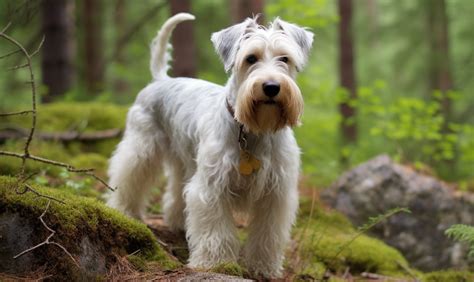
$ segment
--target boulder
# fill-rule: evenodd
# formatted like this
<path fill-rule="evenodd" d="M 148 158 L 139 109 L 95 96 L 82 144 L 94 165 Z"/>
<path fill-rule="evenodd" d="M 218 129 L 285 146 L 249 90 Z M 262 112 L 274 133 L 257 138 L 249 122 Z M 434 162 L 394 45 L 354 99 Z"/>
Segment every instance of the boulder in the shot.
<path fill-rule="evenodd" d="M 469 265 L 467 258 L 467 247 L 446 237 L 444 233 L 447 228 L 454 224 L 463 224 L 474 225 L 474 194 L 457 192 L 445 183 L 431 176 L 423 175 L 408 167 L 394 163 L 387 155 L 381 155 L 360 165 L 344 174 L 328 189 L 322 193 L 322 200 L 344 214 L 356 225 L 361 225 L 367 222 L 368 218 L 382 214 L 390 209 L 398 207 L 407 207 L 412 213 L 397 214 L 372 229 L 370 233 L 401 251 L 414 267 L 427 271 L 450 267 L 465 267 Z"/>

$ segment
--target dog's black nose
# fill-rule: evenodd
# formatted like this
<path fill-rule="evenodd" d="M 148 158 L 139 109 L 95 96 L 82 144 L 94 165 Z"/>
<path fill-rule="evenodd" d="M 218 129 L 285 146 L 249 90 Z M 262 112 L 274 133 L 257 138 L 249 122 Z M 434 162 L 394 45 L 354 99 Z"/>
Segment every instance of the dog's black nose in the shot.
<path fill-rule="evenodd" d="M 263 90 L 266 96 L 270 97 L 274 97 L 279 93 L 280 89 L 280 85 L 278 82 L 272 81 L 268 81 L 263 83 Z"/>

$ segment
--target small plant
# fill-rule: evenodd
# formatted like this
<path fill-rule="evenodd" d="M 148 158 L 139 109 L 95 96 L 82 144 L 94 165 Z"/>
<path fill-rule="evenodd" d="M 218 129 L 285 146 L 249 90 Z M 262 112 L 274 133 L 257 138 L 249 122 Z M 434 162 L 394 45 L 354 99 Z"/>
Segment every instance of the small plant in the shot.
<path fill-rule="evenodd" d="M 460 242 L 466 242 L 469 246 L 468 258 L 473 259 L 474 259 L 474 226 L 465 225 L 461 224 L 455 224 L 457 225 L 453 225 L 445 231 L 445 233 L 448 237 Z"/>

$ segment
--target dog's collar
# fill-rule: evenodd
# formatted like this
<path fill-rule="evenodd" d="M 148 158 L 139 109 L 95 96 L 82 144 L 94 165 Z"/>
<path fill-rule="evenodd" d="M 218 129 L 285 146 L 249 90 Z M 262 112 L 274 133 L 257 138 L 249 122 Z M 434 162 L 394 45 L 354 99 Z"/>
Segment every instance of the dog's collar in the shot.
<path fill-rule="evenodd" d="M 235 112 L 233 108 L 229 102 L 229 101 L 226 97 L 226 107 L 229 113 L 235 121 Z"/>
<path fill-rule="evenodd" d="M 261 161 L 254 156 L 247 148 L 248 147 L 247 138 L 246 134 L 244 130 L 244 125 L 239 122 L 235 119 L 235 112 L 228 99 L 226 97 L 226 108 L 229 113 L 239 126 L 238 141 L 240 152 L 239 169 L 240 175 L 248 176 L 259 170 L 261 166 Z"/>
<path fill-rule="evenodd" d="M 247 148 L 247 140 L 246 135 L 244 131 L 244 125 L 239 122 L 235 119 L 235 112 L 232 106 L 227 98 L 226 99 L 226 106 L 227 110 L 231 116 L 236 122 L 239 126 L 238 140 L 239 146 L 241 150 L 246 150 Z"/>

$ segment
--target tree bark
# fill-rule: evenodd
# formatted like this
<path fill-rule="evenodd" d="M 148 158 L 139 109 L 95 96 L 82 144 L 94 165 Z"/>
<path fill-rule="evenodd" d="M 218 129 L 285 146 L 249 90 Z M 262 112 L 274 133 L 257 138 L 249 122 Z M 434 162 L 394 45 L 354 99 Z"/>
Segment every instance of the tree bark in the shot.
<path fill-rule="evenodd" d="M 115 31 L 115 51 L 116 49 L 115 59 L 116 63 L 120 65 L 125 65 L 126 61 L 124 50 L 121 40 L 125 33 L 127 28 L 126 13 L 126 0 L 116 0 L 115 7 L 114 19 Z M 119 76 L 114 79 L 113 84 L 114 93 L 120 96 L 125 93 L 129 91 L 129 86 L 126 80 Z"/>
<path fill-rule="evenodd" d="M 264 10 L 265 0 L 231 0 L 231 14 L 233 23 L 239 23 L 249 17 L 251 18 L 256 15 L 260 14 L 259 22 L 265 22 L 264 14 Z"/>
<path fill-rule="evenodd" d="M 352 100 L 357 99 L 357 89 L 354 65 L 354 57 L 352 31 L 352 0 L 339 0 L 339 15 L 340 19 L 339 30 L 339 67 L 340 85 L 349 92 L 349 99 Z M 344 144 L 355 143 L 357 139 L 356 109 L 346 100 L 339 105 L 339 109 L 342 117 L 341 124 L 341 131 Z"/>
<path fill-rule="evenodd" d="M 447 96 L 447 92 L 453 89 L 453 82 L 450 67 L 449 41 L 448 22 L 446 11 L 446 4 L 444 0 L 432 0 L 428 3 L 428 23 L 431 54 L 430 85 L 430 89 L 433 91 L 440 91 L 442 95 L 440 103 L 441 103 L 441 110 L 446 123 L 450 120 L 451 112 L 451 101 Z"/>
<path fill-rule="evenodd" d="M 45 38 L 41 52 L 42 55 L 41 60 L 42 82 L 47 88 L 47 93 L 43 98 L 43 102 L 51 102 L 64 94 L 71 89 L 75 76 L 74 66 L 75 50 L 75 45 L 74 10 L 75 6 L 73 0 L 44 0 L 41 2 L 42 24 L 41 28 Z"/>
<path fill-rule="evenodd" d="M 197 59 L 196 54 L 196 46 L 194 38 L 194 34 L 193 23 L 189 20 L 178 25 L 172 35 L 173 57 L 173 67 L 172 72 L 174 76 L 187 77 L 196 77 L 196 63 Z M 170 0 L 170 7 L 172 15 L 182 12 L 190 12 L 191 8 L 191 0 Z"/>
<path fill-rule="evenodd" d="M 83 11 L 85 28 L 84 32 L 85 66 L 85 77 L 86 95 L 92 97 L 101 92 L 104 87 L 104 71 L 103 62 L 104 58 L 103 45 L 103 25 L 102 21 L 103 17 L 103 4 L 101 0 L 83 0 Z"/>

